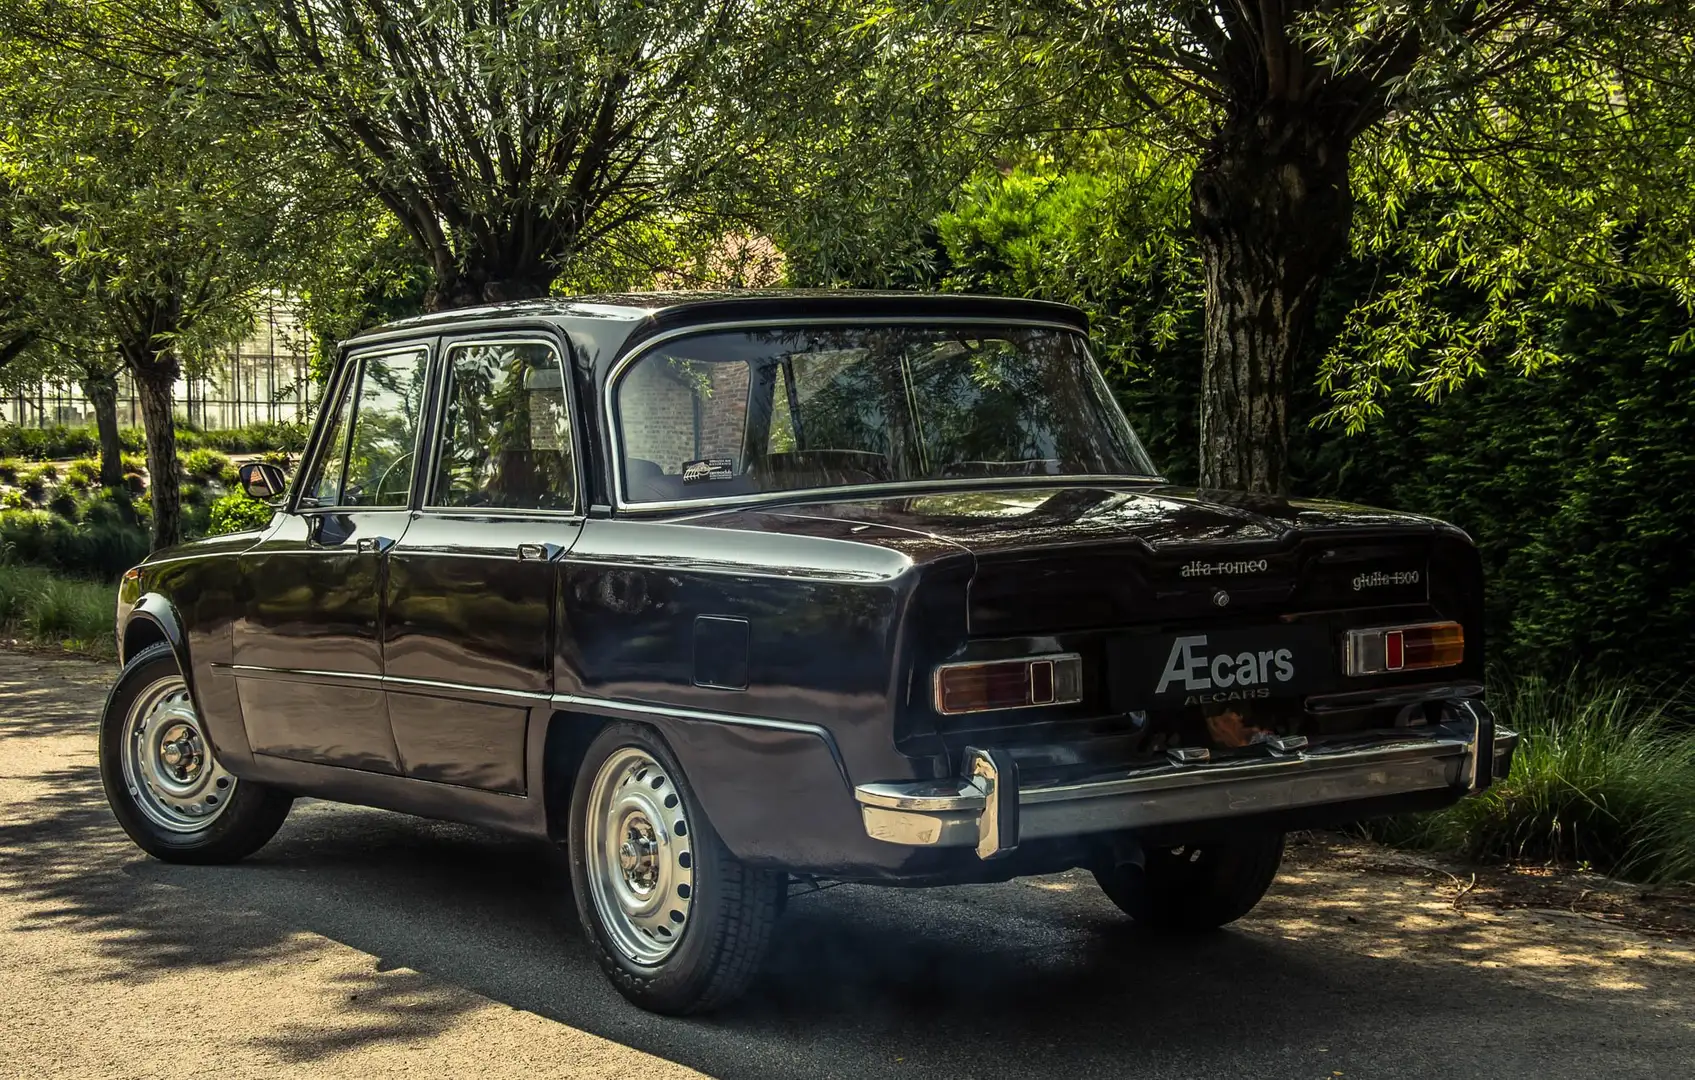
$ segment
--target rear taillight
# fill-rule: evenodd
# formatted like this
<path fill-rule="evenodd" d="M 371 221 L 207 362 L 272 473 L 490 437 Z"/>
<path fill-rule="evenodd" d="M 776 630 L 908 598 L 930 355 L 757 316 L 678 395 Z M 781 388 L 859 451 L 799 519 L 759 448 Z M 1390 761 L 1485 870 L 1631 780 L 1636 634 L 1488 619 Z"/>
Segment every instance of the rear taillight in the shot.
<path fill-rule="evenodd" d="M 1357 676 L 1445 667 L 1460 664 L 1464 656 L 1464 632 L 1459 622 L 1444 622 L 1355 630 L 1347 632 L 1345 664 L 1348 675 Z"/>
<path fill-rule="evenodd" d="M 1074 653 L 998 661 L 945 664 L 937 668 L 934 677 L 934 704 L 937 712 L 946 715 L 1075 703 L 1081 700 L 1081 658 Z"/>

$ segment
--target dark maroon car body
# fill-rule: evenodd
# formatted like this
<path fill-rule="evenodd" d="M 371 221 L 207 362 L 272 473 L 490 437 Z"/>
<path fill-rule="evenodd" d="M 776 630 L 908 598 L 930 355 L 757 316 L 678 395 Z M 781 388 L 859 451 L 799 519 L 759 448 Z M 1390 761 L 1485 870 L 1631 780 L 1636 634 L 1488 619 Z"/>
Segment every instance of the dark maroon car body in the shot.
<path fill-rule="evenodd" d="M 515 332 L 555 341 L 566 361 L 581 498 L 569 513 L 436 513 L 417 500 L 393 509 L 311 508 L 294 491 L 265 529 L 188 544 L 151 557 L 128 588 L 119 634 L 125 657 L 161 640 L 175 651 L 220 762 L 235 775 L 309 795 L 464 821 L 536 837 L 563 837 L 573 756 L 610 719 L 647 724 L 669 745 L 726 847 L 745 864 L 831 878 L 913 884 L 991 879 L 1086 864 L 1110 844 L 1239 828 L 1292 829 L 1446 804 L 1488 784 L 1512 748 L 1483 708 L 1482 578 L 1476 549 L 1461 531 L 1429 518 L 1327 502 L 1196 491 L 1150 476 L 1037 476 L 738 496 L 696 506 L 647 508 L 620 493 L 608 384 L 647 341 L 690 327 L 901 320 L 1087 327 L 1079 312 L 1053 304 L 964 297 L 761 294 L 540 301 L 424 317 L 354 339 L 347 353 L 412 342 L 438 356 L 454 341 Z M 934 675 L 944 664 L 1073 654 L 1081 660 L 1080 700 L 953 716 L 936 709 Z M 1463 657 L 1439 669 L 1349 673 L 1350 631 L 1452 622 L 1463 628 Z"/>

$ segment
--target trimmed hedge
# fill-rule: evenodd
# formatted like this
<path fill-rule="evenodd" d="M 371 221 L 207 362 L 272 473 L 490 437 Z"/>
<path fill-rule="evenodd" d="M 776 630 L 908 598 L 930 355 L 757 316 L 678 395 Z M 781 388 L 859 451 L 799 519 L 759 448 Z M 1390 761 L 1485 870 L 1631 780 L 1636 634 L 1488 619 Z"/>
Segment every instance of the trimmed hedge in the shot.
<path fill-rule="evenodd" d="M 228 453 L 256 453 L 268 450 L 280 450 L 298 454 L 304 447 L 309 431 L 307 423 L 267 422 L 236 429 L 201 430 L 179 422 L 176 430 L 179 451 L 185 452 L 202 448 Z M 99 456 L 99 443 L 96 428 L 57 426 L 33 428 L 0 423 L 0 458 L 21 458 L 34 461 Z M 145 435 L 140 427 L 122 428 L 120 436 L 124 450 L 139 453 L 145 452 Z"/>

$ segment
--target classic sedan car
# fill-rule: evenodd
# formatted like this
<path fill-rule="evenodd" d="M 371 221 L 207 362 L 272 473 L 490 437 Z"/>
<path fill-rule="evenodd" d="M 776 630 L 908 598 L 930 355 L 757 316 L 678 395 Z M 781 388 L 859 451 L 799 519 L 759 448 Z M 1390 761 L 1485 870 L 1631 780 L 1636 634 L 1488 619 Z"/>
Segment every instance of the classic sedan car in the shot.
<path fill-rule="evenodd" d="M 265 844 L 303 794 L 476 824 L 553 842 L 569 861 L 576 910 L 603 968 L 627 998 L 661 1012 L 699 1011 L 733 998 L 757 971 L 792 883 L 817 878 L 905 886 L 992 881 L 1082 866 L 1129 916 L 1153 931 L 1209 930 L 1247 913 L 1274 879 L 1287 830 L 1442 806 L 1489 785 L 1514 746 L 1482 702 L 1481 563 L 1463 532 L 1428 518 L 1344 505 L 1183 489 L 1160 477 L 1091 358 L 1083 313 L 1054 303 L 958 296 L 748 293 L 549 299 L 438 314 L 392 324 L 345 343 L 296 478 L 261 463 L 243 468 L 247 490 L 276 504 L 267 527 L 162 550 L 123 578 L 117 621 L 123 668 L 104 712 L 100 759 L 113 812 L 139 846 L 161 859 L 210 864 L 240 859 Z"/>

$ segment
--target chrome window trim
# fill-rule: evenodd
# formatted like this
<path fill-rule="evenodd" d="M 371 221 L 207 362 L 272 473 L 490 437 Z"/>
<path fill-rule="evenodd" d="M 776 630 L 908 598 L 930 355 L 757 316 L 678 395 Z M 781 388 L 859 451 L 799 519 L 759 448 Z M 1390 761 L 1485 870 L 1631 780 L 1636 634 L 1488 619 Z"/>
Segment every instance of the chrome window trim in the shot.
<path fill-rule="evenodd" d="M 421 492 L 418 504 L 421 511 L 434 514 L 455 515 L 472 512 L 477 516 L 500 516 L 500 512 L 560 519 L 584 517 L 584 471 L 581 432 L 581 415 L 576 406 L 572 376 L 564 361 L 568 343 L 564 338 L 551 336 L 546 331 L 490 331 L 483 337 L 473 332 L 460 336 L 444 335 L 440 340 L 440 363 L 433 387 L 436 399 L 432 416 L 434 436 L 432 450 L 440 450 L 445 438 L 446 411 L 452 373 L 452 352 L 461 347 L 537 344 L 550 348 L 559 370 L 566 414 L 569 422 L 574 480 L 573 507 L 569 510 L 537 508 L 483 508 L 438 506 L 430 502 L 440 462 L 438 452 L 430 455 L 428 482 Z"/>
<path fill-rule="evenodd" d="M 768 505 L 817 501 L 820 496 L 841 502 L 855 502 L 890 494 L 906 493 L 916 497 L 959 490 L 998 489 L 1008 487 L 1031 488 L 1126 484 L 1161 484 L 1169 482 L 1163 477 L 1132 474 L 1072 474 L 1053 476 L 982 477 L 883 482 L 862 485 L 789 489 L 716 499 L 622 504 L 617 509 L 634 514 L 649 512 L 697 509 L 705 513 L 727 508 L 756 508 Z"/>
<path fill-rule="evenodd" d="M 429 367 L 434 362 L 436 338 L 432 336 L 398 344 L 389 344 L 362 350 L 350 350 L 342 361 L 332 389 L 322 400 L 333 400 L 344 391 L 349 380 L 358 377 L 358 384 L 351 389 L 356 395 L 362 387 L 363 366 L 367 360 L 422 351 L 426 376 L 425 399 L 421 405 L 414 437 L 413 453 L 415 462 L 429 435 L 428 422 L 431 417 L 429 395 L 433 388 Z M 405 504 L 398 506 L 350 506 L 339 502 L 328 505 L 301 506 L 307 484 L 322 457 L 324 429 L 331 423 L 328 411 L 321 414 L 309 455 L 304 457 L 289 509 L 296 514 L 304 515 L 339 512 L 377 513 L 398 511 L 411 513 L 417 492 L 417 477 L 415 468 Z M 358 403 L 356 397 L 352 423 L 358 423 Z"/>
<path fill-rule="evenodd" d="M 1147 458 L 1145 447 L 1106 383 L 1089 343 L 1087 330 L 1071 322 L 1006 317 L 878 316 L 860 318 L 815 316 L 705 322 L 666 331 L 644 340 L 613 363 L 605 377 L 601 395 L 603 422 L 602 444 L 611 470 L 613 510 L 643 512 L 759 505 L 766 502 L 817 493 L 874 493 L 887 488 L 910 488 L 918 484 L 944 484 L 950 487 L 992 487 L 1010 481 L 1059 481 L 1085 479 L 1085 475 L 1034 477 L 985 477 L 950 480 L 884 482 L 880 484 L 801 489 L 696 500 L 673 500 L 634 503 L 626 501 L 622 465 L 622 432 L 615 401 L 617 385 L 627 368 L 656 348 L 676 338 L 737 329 L 795 326 L 877 325 L 989 326 L 1058 330 L 1077 335 L 1081 339 L 1092 370 L 1110 408 L 1118 414 L 1142 455 Z M 1141 476 L 1129 474 L 1099 478 L 1161 483 L 1167 480 L 1162 475 Z"/>

